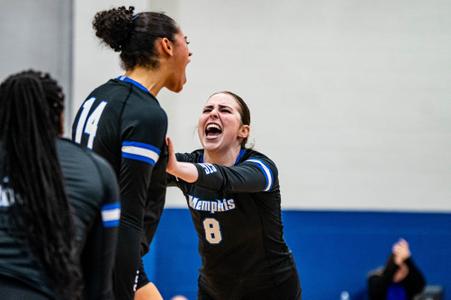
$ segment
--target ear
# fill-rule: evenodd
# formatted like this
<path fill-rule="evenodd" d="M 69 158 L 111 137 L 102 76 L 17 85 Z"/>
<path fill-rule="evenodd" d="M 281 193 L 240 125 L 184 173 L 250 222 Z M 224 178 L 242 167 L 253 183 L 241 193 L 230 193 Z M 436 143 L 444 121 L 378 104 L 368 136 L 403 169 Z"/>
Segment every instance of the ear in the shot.
<path fill-rule="evenodd" d="M 244 139 L 248 137 L 250 133 L 250 126 L 248 125 L 241 125 L 241 126 L 239 130 L 238 137 L 242 138 Z"/>
<path fill-rule="evenodd" d="M 163 54 L 169 56 L 173 56 L 174 46 L 174 45 L 168 38 L 164 37 L 157 40 L 157 48 L 161 54 Z"/>

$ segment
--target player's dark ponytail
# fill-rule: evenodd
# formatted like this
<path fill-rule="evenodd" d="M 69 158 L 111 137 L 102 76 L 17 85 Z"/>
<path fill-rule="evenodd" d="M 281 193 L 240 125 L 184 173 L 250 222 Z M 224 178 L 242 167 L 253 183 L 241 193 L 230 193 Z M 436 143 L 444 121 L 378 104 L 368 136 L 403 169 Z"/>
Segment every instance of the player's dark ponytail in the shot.
<path fill-rule="evenodd" d="M 130 70 L 137 66 L 141 66 L 151 68 L 158 68 L 158 58 L 154 47 L 155 41 L 159 38 L 167 38 L 174 42 L 175 40 L 175 34 L 179 32 L 179 28 L 173 19 L 162 13 L 150 12 L 144 12 L 134 15 L 134 6 L 127 8 L 123 6 L 99 12 L 95 15 L 93 22 L 93 27 L 96 32 L 96 36 L 100 38 L 116 52 L 121 52 L 120 56 L 123 66 L 126 70 Z"/>
<path fill-rule="evenodd" d="M 42 265 L 50 282 L 50 286 L 56 293 L 58 299 L 79 299 L 81 292 L 81 278 L 78 261 L 75 257 L 74 244 L 74 233 L 69 204 L 64 190 L 62 174 L 57 156 L 55 141 L 57 131 L 52 121 L 45 92 L 58 94 L 62 91 L 57 84 L 48 75 L 43 82 L 43 74 L 31 71 L 27 71 L 10 76 L 0 85 L 0 140 L 5 151 L 5 171 L 9 178 L 9 183 L 14 191 L 15 196 L 11 205 L 11 214 L 14 224 L 19 230 L 14 234 L 28 244 L 38 263 Z"/>

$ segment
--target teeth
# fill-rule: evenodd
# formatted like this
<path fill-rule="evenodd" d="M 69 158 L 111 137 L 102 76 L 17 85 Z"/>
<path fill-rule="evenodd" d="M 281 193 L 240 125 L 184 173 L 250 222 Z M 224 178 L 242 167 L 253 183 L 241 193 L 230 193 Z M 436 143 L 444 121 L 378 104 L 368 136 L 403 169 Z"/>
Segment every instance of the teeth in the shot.
<path fill-rule="evenodd" d="M 212 123 L 210 124 L 208 124 L 206 128 L 208 130 L 214 128 L 219 129 L 217 130 L 221 130 L 220 126 L 216 124 Z"/>
<path fill-rule="evenodd" d="M 215 123 L 210 123 L 206 125 L 205 129 L 205 133 L 207 137 L 217 136 L 221 134 L 222 133 L 222 129 L 221 126 Z"/>

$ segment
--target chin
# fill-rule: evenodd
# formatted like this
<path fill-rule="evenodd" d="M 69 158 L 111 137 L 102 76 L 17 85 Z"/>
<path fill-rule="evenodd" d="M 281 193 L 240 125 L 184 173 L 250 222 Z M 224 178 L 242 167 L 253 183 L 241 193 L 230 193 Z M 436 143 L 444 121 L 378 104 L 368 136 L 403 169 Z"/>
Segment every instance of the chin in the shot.
<path fill-rule="evenodd" d="M 185 84 L 187 81 L 185 76 L 178 82 L 174 82 L 174 85 L 167 88 L 173 92 L 178 93 L 183 90 L 183 88 Z"/>
<path fill-rule="evenodd" d="M 220 148 L 220 144 L 216 142 L 214 142 L 204 141 L 202 144 L 204 150 L 209 151 L 215 151 L 219 149 Z"/>
<path fill-rule="evenodd" d="M 179 86 L 173 87 L 168 87 L 169 90 L 175 93 L 178 93 L 182 91 L 183 87 L 183 85 Z"/>

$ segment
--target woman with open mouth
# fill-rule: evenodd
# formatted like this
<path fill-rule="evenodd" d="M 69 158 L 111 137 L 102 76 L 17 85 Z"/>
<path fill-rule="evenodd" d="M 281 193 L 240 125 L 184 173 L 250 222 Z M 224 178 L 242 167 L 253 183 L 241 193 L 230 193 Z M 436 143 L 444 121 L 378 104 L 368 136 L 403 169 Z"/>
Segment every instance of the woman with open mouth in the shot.
<path fill-rule="evenodd" d="M 271 299 L 286 300 L 301 299 L 301 287 L 295 263 L 291 253 L 283 238 L 283 229 L 281 217 L 281 200 L 277 169 L 273 161 L 263 154 L 245 147 L 250 131 L 250 112 L 242 98 L 232 92 L 224 91 L 211 95 L 204 107 L 198 123 L 198 135 L 203 148 L 190 153 L 175 153 L 172 141 L 168 138 L 169 159 L 167 169 L 170 183 L 179 187 L 186 197 L 199 240 L 199 249 L 202 260 L 198 284 L 198 299 L 206 300 L 239 299 Z"/>

